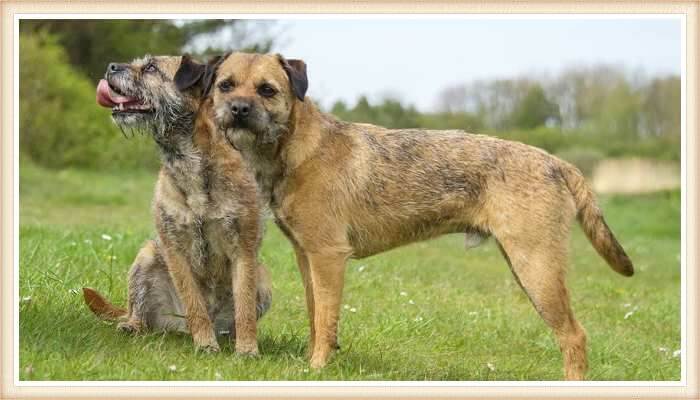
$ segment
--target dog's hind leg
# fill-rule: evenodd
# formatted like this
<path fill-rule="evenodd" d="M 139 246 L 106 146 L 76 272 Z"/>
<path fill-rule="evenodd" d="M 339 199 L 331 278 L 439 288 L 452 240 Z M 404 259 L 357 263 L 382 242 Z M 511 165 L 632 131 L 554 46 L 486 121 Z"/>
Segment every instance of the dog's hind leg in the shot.
<path fill-rule="evenodd" d="M 128 280 L 128 308 L 125 320 L 118 324 L 118 330 L 130 333 L 137 333 L 145 329 L 159 331 L 172 331 L 187 332 L 187 328 L 183 309 L 163 258 L 156 241 L 148 241 L 140 250 L 131 268 Z"/>
<path fill-rule="evenodd" d="M 584 330 L 575 318 L 569 303 L 569 294 L 565 284 L 566 240 L 561 239 L 548 243 L 543 241 L 540 246 L 533 246 L 526 240 L 522 243 L 510 238 L 499 239 L 499 246 L 516 279 L 527 295 L 540 315 L 553 331 L 558 340 L 563 356 L 565 374 L 566 380 L 583 380 L 587 368 L 586 347 L 586 335 Z"/>

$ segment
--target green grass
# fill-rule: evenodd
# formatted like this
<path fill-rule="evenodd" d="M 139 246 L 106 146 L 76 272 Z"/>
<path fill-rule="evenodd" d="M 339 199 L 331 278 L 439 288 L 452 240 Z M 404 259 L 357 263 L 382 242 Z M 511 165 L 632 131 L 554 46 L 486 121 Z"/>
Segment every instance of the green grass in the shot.
<path fill-rule="evenodd" d="M 156 333 L 135 337 L 118 333 L 113 324 L 98 321 L 83 304 L 80 288 L 87 285 L 98 289 L 119 304 L 125 304 L 127 271 L 142 242 L 153 235 L 150 206 L 155 173 L 102 173 L 71 170 L 49 171 L 24 163 L 20 172 L 20 380 L 556 380 L 562 379 L 560 351 L 552 335 L 521 291 L 492 241 L 466 252 L 460 235 L 449 235 L 433 241 L 418 243 L 348 265 L 339 337 L 342 349 L 322 372 L 309 371 L 305 354 L 308 331 L 303 290 L 290 245 L 272 224 L 268 228 L 261 257 L 271 270 L 274 290 L 272 308 L 259 324 L 260 359 L 235 357 L 228 340 L 221 340 L 222 352 L 214 355 L 196 354 L 189 336 Z M 589 380 L 679 380 L 681 359 L 671 354 L 680 347 L 680 194 L 676 191 L 634 197 L 605 197 L 600 200 L 609 223 L 637 265 L 637 274 L 631 279 L 614 274 L 597 255 L 578 228 L 573 236 L 569 282 L 574 310 L 589 334 Z"/>

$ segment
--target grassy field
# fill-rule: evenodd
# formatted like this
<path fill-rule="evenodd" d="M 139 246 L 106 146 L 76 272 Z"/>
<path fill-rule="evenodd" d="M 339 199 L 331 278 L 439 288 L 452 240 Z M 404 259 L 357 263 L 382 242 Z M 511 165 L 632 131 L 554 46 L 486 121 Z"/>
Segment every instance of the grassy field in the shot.
<path fill-rule="evenodd" d="M 310 371 L 305 356 L 308 329 L 303 291 L 291 247 L 272 223 L 267 232 L 261 256 L 271 270 L 274 290 L 273 307 L 259 324 L 260 359 L 236 358 L 227 340 L 221 340 L 222 352 L 214 355 L 196 354 L 189 336 L 157 333 L 135 337 L 116 332 L 115 325 L 97 320 L 84 305 L 80 290 L 84 285 L 97 288 L 119 304 L 125 304 L 127 271 L 140 245 L 153 234 L 150 205 L 155 173 L 108 174 L 70 170 L 54 172 L 23 163 L 20 174 L 20 380 L 558 380 L 562 378 L 560 351 L 552 335 L 521 291 L 492 241 L 466 252 L 460 235 L 452 235 L 428 242 L 418 243 L 348 265 L 340 330 L 341 350 L 326 369 L 319 372 Z M 673 353 L 680 348 L 680 193 L 666 192 L 651 195 L 601 198 L 601 203 L 610 224 L 636 264 L 637 274 L 632 278 L 623 278 L 610 270 L 577 228 L 572 241 L 571 266 L 568 279 L 574 310 L 589 334 L 589 380 L 679 380 L 681 359 Z"/>

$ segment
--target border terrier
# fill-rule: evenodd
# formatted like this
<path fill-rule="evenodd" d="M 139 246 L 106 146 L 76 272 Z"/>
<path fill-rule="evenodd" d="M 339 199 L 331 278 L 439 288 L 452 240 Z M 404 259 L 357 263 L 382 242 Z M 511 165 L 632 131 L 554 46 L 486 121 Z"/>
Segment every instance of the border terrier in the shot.
<path fill-rule="evenodd" d="M 205 100 L 215 61 L 207 65 L 196 64 L 188 57 L 146 57 L 127 64 L 110 63 L 105 76 L 97 88 L 97 100 L 100 105 L 112 108 L 112 118 L 121 129 L 148 131 L 159 147 L 162 164 L 155 190 L 153 209 L 158 236 L 144 245 L 135 260 L 129 274 L 127 311 L 116 307 L 94 290 L 84 288 L 85 301 L 97 315 L 110 319 L 121 319 L 118 329 L 138 332 L 144 328 L 191 332 L 197 350 L 219 351 L 215 333 L 235 332 L 236 353 L 257 354 L 256 321 L 271 305 L 271 292 L 267 268 L 257 260 L 263 229 L 259 198 L 254 177 L 244 168 L 242 157 L 217 132 L 211 121 L 211 100 Z"/>
<path fill-rule="evenodd" d="M 216 72 L 212 93 L 216 125 L 252 166 L 279 225 L 293 245 L 304 284 L 311 328 L 310 349 L 311 367 L 324 367 L 337 346 L 337 331 L 346 261 L 350 258 L 363 258 L 406 244 L 448 233 L 466 233 L 472 245 L 475 238 L 494 237 L 514 276 L 538 312 L 560 341 L 566 379 L 583 380 L 586 367 L 586 334 L 571 310 L 565 276 L 571 222 L 576 216 L 592 245 L 614 270 L 627 277 L 633 274 L 632 263 L 606 224 L 590 188 L 577 168 L 539 149 L 524 144 L 460 131 L 434 131 L 418 129 L 389 129 L 368 124 L 344 122 L 322 112 L 305 95 L 308 85 L 306 66 L 302 60 L 287 60 L 280 55 L 235 53 L 225 58 Z"/>

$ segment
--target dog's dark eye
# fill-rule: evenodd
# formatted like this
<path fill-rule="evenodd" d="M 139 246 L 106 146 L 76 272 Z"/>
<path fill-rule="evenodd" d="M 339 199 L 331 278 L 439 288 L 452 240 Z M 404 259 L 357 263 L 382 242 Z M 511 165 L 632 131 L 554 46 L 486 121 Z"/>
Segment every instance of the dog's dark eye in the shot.
<path fill-rule="evenodd" d="M 227 81 L 222 81 L 222 82 L 218 84 L 218 87 L 221 92 L 228 92 L 233 88 L 233 84 L 230 81 L 226 80 Z"/>
<path fill-rule="evenodd" d="M 150 63 L 144 67 L 143 71 L 149 73 L 154 72 L 157 70 L 154 64 Z"/>
<path fill-rule="evenodd" d="M 271 85 L 267 84 L 263 84 L 258 88 L 258 92 L 261 96 L 266 97 L 270 97 L 274 96 L 277 92 Z"/>

